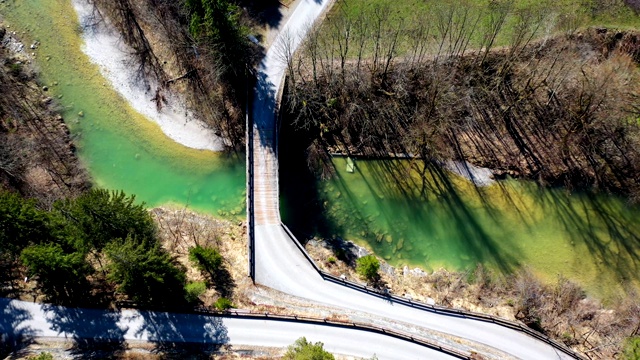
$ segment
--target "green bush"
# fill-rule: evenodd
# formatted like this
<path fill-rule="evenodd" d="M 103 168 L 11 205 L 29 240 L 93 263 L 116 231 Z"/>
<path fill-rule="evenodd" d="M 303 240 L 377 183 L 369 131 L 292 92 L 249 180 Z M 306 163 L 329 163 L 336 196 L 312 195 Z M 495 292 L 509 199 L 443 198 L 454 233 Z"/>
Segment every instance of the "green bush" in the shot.
<path fill-rule="evenodd" d="M 337 260 L 334 256 L 329 256 L 327 259 L 327 263 L 331 264 L 335 264 Z"/>
<path fill-rule="evenodd" d="M 380 265 L 378 260 L 375 256 L 371 255 L 367 255 L 360 258 L 356 260 L 356 271 L 360 276 L 369 281 L 373 281 L 379 277 L 378 273 Z"/>
<path fill-rule="evenodd" d="M 230 309 L 235 307 L 229 298 L 221 297 L 214 303 L 214 307 L 219 310 L 225 310 Z"/>
<path fill-rule="evenodd" d="M 335 360 L 334 356 L 323 348 L 324 343 L 320 342 L 312 343 L 307 341 L 306 337 L 300 337 L 294 344 L 289 346 L 287 351 L 282 359 L 289 360 Z"/>
<path fill-rule="evenodd" d="M 10 74 L 15 77 L 19 77 L 23 72 L 23 65 L 20 63 L 17 62 L 9 65 L 9 74 Z"/>
<path fill-rule="evenodd" d="M 192 303 L 197 302 L 199 298 L 206 290 L 206 284 L 202 280 L 197 282 L 189 282 L 185 287 L 185 294 L 187 302 Z"/>
<path fill-rule="evenodd" d="M 52 360 L 54 359 L 53 355 L 47 352 L 43 352 L 39 354 L 38 355 L 29 357 L 28 359 L 31 360 Z"/>
<path fill-rule="evenodd" d="M 156 244 L 148 248 L 147 242 L 135 240 L 130 237 L 123 241 L 113 241 L 105 246 L 105 251 L 110 261 L 108 268 L 108 278 L 117 284 L 118 290 L 128 295 L 130 299 L 139 304 L 161 307 L 184 305 L 186 298 L 184 293 L 186 278 L 184 271 L 169 254 Z"/>
<path fill-rule="evenodd" d="M 623 352 L 620 358 L 622 360 L 640 360 L 640 336 L 629 337 L 626 341 Z"/>
<path fill-rule="evenodd" d="M 206 247 L 202 247 L 199 245 L 189 249 L 189 260 L 202 272 L 214 278 L 216 273 L 220 269 L 222 265 L 223 259 L 217 249 L 213 248 Z"/>
<path fill-rule="evenodd" d="M 135 195 L 128 196 L 122 191 L 110 191 L 102 189 L 94 189 L 74 199 L 65 199 L 54 204 L 54 212 L 62 223 L 66 225 L 66 229 L 77 242 L 76 246 L 85 251 L 97 250 L 101 251 L 106 244 L 116 239 L 124 239 L 128 237 L 141 239 L 154 240 L 156 235 L 156 229 L 152 218 L 143 204 L 135 204 Z"/>

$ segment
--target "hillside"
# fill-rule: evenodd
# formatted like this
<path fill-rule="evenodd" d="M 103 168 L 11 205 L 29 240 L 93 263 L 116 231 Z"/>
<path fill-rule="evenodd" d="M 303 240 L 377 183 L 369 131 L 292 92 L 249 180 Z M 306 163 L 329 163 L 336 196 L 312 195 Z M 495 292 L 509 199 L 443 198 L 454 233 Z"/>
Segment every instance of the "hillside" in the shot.
<path fill-rule="evenodd" d="M 326 166 L 329 152 L 384 158 L 392 154 L 408 155 L 430 161 L 461 160 L 492 169 L 495 178 L 518 177 L 533 179 L 543 184 L 578 189 L 597 189 L 627 196 L 633 201 L 640 199 L 640 188 L 636 180 L 640 175 L 640 129 L 638 125 L 638 89 L 639 33 L 593 28 L 574 33 L 561 35 L 490 51 L 460 49 L 448 43 L 440 54 L 418 57 L 411 54 L 400 57 L 390 48 L 382 48 L 388 55 L 374 59 L 348 59 L 342 62 L 329 56 L 339 47 L 327 50 L 326 43 L 309 41 L 306 50 L 292 65 L 286 97 L 287 121 L 308 136 L 308 153 L 314 156 L 308 161 L 326 176 L 330 176 L 330 166 Z M 434 46 L 425 40 L 425 48 Z M 380 46 L 392 46 L 381 41 Z"/>

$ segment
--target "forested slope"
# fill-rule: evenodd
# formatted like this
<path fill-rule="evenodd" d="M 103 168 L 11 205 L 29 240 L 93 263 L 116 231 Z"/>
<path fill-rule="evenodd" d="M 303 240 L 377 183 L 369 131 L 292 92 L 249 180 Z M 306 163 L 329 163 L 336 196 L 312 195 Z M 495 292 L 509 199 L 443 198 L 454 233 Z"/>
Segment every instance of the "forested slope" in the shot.
<path fill-rule="evenodd" d="M 133 49 L 141 80 L 157 84 L 155 100 L 158 108 L 162 108 L 167 91 L 177 91 L 184 95 L 196 116 L 215 129 L 234 146 L 241 145 L 244 140 L 244 105 L 250 69 L 258 58 L 261 48 L 250 42 L 248 36 L 253 22 L 245 10 L 233 2 L 225 0 L 208 1 L 194 0 L 169 1 L 165 0 L 152 0 L 140 1 L 120 0 L 112 1 L 98 0 L 93 2 L 95 13 L 95 21 L 108 21 L 115 27 L 124 42 Z"/>
<path fill-rule="evenodd" d="M 296 128 L 309 132 L 311 163 L 328 176 L 332 167 L 326 166 L 328 151 L 385 158 L 391 154 L 405 154 L 435 161 L 457 159 L 493 169 L 496 177 L 507 175 L 534 179 L 546 184 L 567 186 L 571 188 L 595 188 L 626 195 L 638 201 L 640 188 L 636 180 L 640 175 L 640 142 L 638 86 L 640 51 L 639 33 L 594 28 L 533 40 L 536 30 L 527 26 L 516 36 L 509 47 L 473 49 L 469 47 L 471 30 L 451 23 L 449 28 L 428 36 L 412 38 L 408 53 L 397 56 L 401 29 L 380 21 L 381 35 L 370 40 L 356 35 L 358 21 L 342 25 L 352 33 L 351 39 L 326 40 L 317 32 L 308 39 L 304 51 L 290 62 L 288 84 L 285 102 L 286 116 Z M 372 57 L 359 56 L 361 48 L 375 53 Z"/>

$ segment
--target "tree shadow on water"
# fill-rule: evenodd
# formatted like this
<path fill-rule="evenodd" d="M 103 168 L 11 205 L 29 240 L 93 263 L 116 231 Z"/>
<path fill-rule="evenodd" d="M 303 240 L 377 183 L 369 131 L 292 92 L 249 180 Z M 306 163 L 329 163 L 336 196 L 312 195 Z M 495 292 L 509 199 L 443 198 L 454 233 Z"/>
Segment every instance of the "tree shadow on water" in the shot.
<path fill-rule="evenodd" d="M 128 329 L 118 324 L 121 318 L 121 313 L 117 311 L 63 307 L 52 305 L 43 305 L 52 329 L 61 334 L 65 334 L 73 339 L 73 347 L 69 350 L 75 359 L 96 359 L 117 358 L 122 355 L 126 348 L 124 336 Z"/>
<path fill-rule="evenodd" d="M 612 270 L 620 282 L 624 283 L 640 272 L 640 225 L 637 221 L 637 217 L 640 213 L 640 207 L 631 207 L 618 203 L 614 199 L 587 192 L 573 195 L 557 190 L 555 191 L 542 191 L 538 193 L 538 200 L 557 218 L 572 241 L 572 245 L 584 244 L 592 256 L 592 261 L 600 267 Z"/>
<path fill-rule="evenodd" d="M 518 257 L 518 250 L 514 248 L 505 248 L 506 244 L 502 244 L 497 238 L 491 235 L 484 223 L 480 221 L 478 212 L 459 188 L 452 180 L 453 175 L 435 163 L 421 160 L 413 160 L 412 163 L 423 162 L 417 168 L 413 165 L 413 170 L 420 170 L 420 181 L 416 181 L 408 172 L 406 166 L 401 166 L 401 161 L 395 160 L 375 162 L 369 169 L 370 179 L 364 179 L 371 191 L 383 189 L 384 197 L 394 197 L 396 206 L 400 206 L 407 210 L 410 215 L 409 221 L 427 226 L 435 226 L 435 221 L 446 221 L 451 223 L 447 225 L 452 235 L 447 241 L 455 241 L 460 243 L 459 248 L 462 253 L 467 254 L 477 262 L 494 266 L 503 273 L 507 274 L 513 271 L 519 266 Z M 480 199 L 480 210 L 492 218 L 491 226 L 500 226 L 500 222 L 496 218 L 496 210 L 488 199 Z M 443 219 L 434 217 L 429 210 L 436 207 L 444 209 L 448 217 Z M 395 214 L 386 213 L 388 223 L 393 223 Z M 476 191 L 474 196 L 484 196 L 484 192 Z"/>
<path fill-rule="evenodd" d="M 281 154 L 281 193 L 289 214 L 283 218 L 295 232 L 304 234 L 306 238 L 316 235 L 324 237 L 337 254 L 345 251 L 343 238 L 349 228 L 378 251 L 380 256 L 413 256 L 410 249 L 421 247 L 418 243 L 423 241 L 436 242 L 447 241 L 432 249 L 432 256 L 438 258 L 438 246 L 449 247 L 453 245 L 472 267 L 477 262 L 491 265 L 505 273 L 511 273 L 520 265 L 518 261 L 519 252 L 517 248 L 501 242 L 501 238 L 494 236 L 497 228 L 505 227 L 500 218 L 500 212 L 486 196 L 486 192 L 480 189 L 473 190 L 473 197 L 483 197 L 473 203 L 452 179 L 453 175 L 435 163 L 416 159 L 356 160 L 356 173 L 345 175 L 335 167 L 340 165 L 339 160 L 333 159 L 334 177 L 331 181 L 336 194 L 325 194 L 319 180 L 308 170 L 304 150 L 308 143 L 302 142 L 300 131 L 283 130 L 287 135 L 288 154 Z M 363 184 L 363 197 L 352 192 L 357 184 Z M 490 222 L 479 220 L 481 214 L 491 218 Z M 441 228 L 446 228 L 446 238 L 441 238 Z M 329 214 L 327 204 L 331 206 L 336 213 Z M 416 227 L 420 229 L 420 235 L 415 234 Z M 395 254 L 402 250 L 407 254 Z M 296 141 L 303 143 L 292 146 Z M 448 224 L 437 223 L 444 221 Z"/>
<path fill-rule="evenodd" d="M 34 342 L 34 338 L 37 334 L 36 330 L 23 323 L 32 319 L 31 315 L 28 311 L 17 306 L 14 301 L 4 298 L 0 298 L 0 358 L 12 358 L 15 356 L 21 359 L 20 351 L 30 344 Z"/>
<path fill-rule="evenodd" d="M 189 314 L 158 312 L 140 311 L 139 315 L 144 323 L 136 332 L 136 337 L 145 338 L 155 344 L 154 352 L 161 353 L 164 358 L 209 358 L 212 352 L 216 351 L 229 342 L 228 332 L 220 317 Z"/>

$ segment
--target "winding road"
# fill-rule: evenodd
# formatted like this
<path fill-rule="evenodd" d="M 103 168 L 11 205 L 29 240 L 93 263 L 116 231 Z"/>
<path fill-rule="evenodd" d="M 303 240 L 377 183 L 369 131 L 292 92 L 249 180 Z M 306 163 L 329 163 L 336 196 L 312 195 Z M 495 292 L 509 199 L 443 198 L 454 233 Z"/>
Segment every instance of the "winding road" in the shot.
<path fill-rule="evenodd" d="M 331 0 L 302 0 L 282 28 L 276 40 L 258 69 L 257 83 L 254 94 L 252 135 L 253 150 L 248 159 L 248 167 L 253 171 L 253 186 L 248 190 L 249 202 L 248 215 L 253 232 L 254 270 L 256 282 L 291 295 L 344 309 L 362 311 L 387 321 L 388 326 L 417 326 L 449 338 L 454 342 L 466 343 L 479 349 L 490 349 L 487 354 L 502 358 L 543 359 L 562 359 L 571 357 L 549 345 L 523 333 L 487 322 L 421 310 L 376 297 L 324 280 L 309 263 L 292 238 L 282 229 L 279 211 L 279 204 L 277 124 L 276 117 L 279 94 L 285 70 L 282 54 L 283 44 L 290 44 L 289 49 L 296 49 L 310 25 L 327 7 Z"/>
<path fill-rule="evenodd" d="M 139 341 L 155 343 L 160 348 L 167 347 L 171 348 L 175 343 L 206 344 L 233 344 L 249 346 L 284 348 L 291 344 L 303 334 L 312 342 L 322 341 L 328 351 L 341 354 L 369 358 L 374 354 L 381 359 L 452 359 L 452 357 L 423 346 L 374 332 L 356 330 L 348 328 L 313 324 L 301 322 L 201 315 L 129 310 L 114 312 L 99 310 L 63 307 L 5 299 L 0 299 L 0 344 L 16 339 L 26 343 L 35 338 L 49 338 L 74 340 L 78 343 L 110 342 L 111 348 L 118 348 L 118 344 L 134 341 Z"/>

